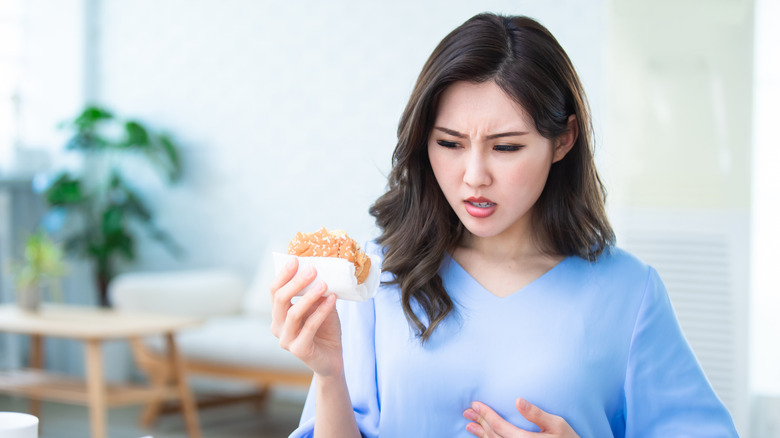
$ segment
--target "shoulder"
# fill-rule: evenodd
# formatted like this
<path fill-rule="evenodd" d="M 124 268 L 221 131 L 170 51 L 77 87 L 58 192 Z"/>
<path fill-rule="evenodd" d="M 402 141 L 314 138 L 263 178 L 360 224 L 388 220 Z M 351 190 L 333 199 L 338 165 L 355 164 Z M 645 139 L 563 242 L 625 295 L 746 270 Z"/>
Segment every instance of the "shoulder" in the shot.
<path fill-rule="evenodd" d="M 374 240 L 365 243 L 362 248 L 365 253 L 372 259 L 372 263 L 374 263 L 381 268 L 383 264 L 384 256 L 386 251 L 385 247 L 379 244 Z"/>
<path fill-rule="evenodd" d="M 619 271 L 624 272 L 629 275 L 640 275 L 645 276 L 653 268 L 635 255 L 617 246 L 612 246 L 605 249 L 599 256 L 594 263 L 598 268 L 610 271 Z"/>
<path fill-rule="evenodd" d="M 567 266 L 572 266 L 573 273 L 566 281 L 566 286 L 575 291 L 577 296 L 582 297 L 581 303 L 604 316 L 610 315 L 612 322 L 622 321 L 629 332 L 633 330 L 643 307 L 661 309 L 655 304 L 667 302 L 665 287 L 660 277 L 654 268 L 635 255 L 623 249 L 614 246 L 605 250 L 594 262 L 577 257 L 567 259 Z"/>
<path fill-rule="evenodd" d="M 394 278 L 393 274 L 383 270 L 384 258 L 387 248 L 379 244 L 374 240 L 365 243 L 362 248 L 365 253 L 372 259 L 372 266 L 377 266 L 380 270 L 380 285 L 379 289 L 381 292 L 384 288 L 382 283 L 392 283 Z"/>
<path fill-rule="evenodd" d="M 657 275 L 655 269 L 633 254 L 617 246 L 607 247 L 594 262 L 577 257 L 572 257 L 573 261 L 570 265 L 580 279 L 584 275 L 588 276 L 591 281 L 599 285 L 626 290 L 630 289 L 634 290 L 638 289 L 644 290 L 648 283 L 654 280 Z"/>
<path fill-rule="evenodd" d="M 378 244 L 375 239 L 367 242 L 363 245 L 363 249 L 367 255 L 374 255 L 383 258 L 384 252 L 384 247 Z"/>

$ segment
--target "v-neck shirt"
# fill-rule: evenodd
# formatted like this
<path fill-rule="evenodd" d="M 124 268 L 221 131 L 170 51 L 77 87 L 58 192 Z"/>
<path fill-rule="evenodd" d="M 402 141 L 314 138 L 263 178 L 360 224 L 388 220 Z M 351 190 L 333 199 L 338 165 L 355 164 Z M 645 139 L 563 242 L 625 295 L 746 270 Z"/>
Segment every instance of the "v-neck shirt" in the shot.
<path fill-rule="evenodd" d="M 514 426 L 531 431 L 540 430 L 516 411 L 515 400 L 520 396 L 547 412 L 563 417 L 581 437 L 737 436 L 730 414 L 715 394 L 682 333 L 662 281 L 655 270 L 621 249 L 611 247 L 594 262 L 570 255 L 535 280 L 507 297 L 498 297 L 486 289 L 447 254 L 439 271 L 445 289 L 455 304 L 455 310 L 442 320 L 428 341 L 421 344 L 403 314 L 400 289 L 394 285 L 382 285 L 373 300 L 363 303 L 338 301 L 338 310 L 342 322 L 344 362 L 349 392 L 361 433 L 367 437 L 474 437 L 465 430 L 468 421 L 461 415 L 472 401 L 483 401 Z M 299 427 L 291 436 L 311 436 L 314 419 L 314 392 L 310 390 Z M 370 243 L 366 250 L 381 256 L 381 248 Z M 418 317 L 427 323 L 424 313 L 416 306 Z M 392 280 L 392 274 L 384 272 L 381 280 Z"/>
<path fill-rule="evenodd" d="M 537 289 L 543 287 L 548 277 L 555 277 L 554 271 L 560 266 L 573 258 L 572 256 L 566 257 L 548 270 L 522 287 L 504 296 L 500 296 L 494 293 L 484 286 L 476 279 L 453 257 L 446 252 L 442 265 L 442 272 L 449 271 L 451 277 L 450 284 L 456 289 L 460 283 L 476 300 L 483 296 L 480 292 L 483 292 L 497 299 L 504 299 L 525 291 Z M 452 298 L 450 290 L 448 292 Z"/>

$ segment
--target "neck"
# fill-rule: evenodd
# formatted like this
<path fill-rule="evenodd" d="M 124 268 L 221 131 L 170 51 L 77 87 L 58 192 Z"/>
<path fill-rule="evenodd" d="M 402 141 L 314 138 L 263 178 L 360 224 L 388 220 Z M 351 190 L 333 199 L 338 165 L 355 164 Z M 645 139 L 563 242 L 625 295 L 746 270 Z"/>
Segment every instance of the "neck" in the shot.
<path fill-rule="evenodd" d="M 514 226 L 497 235 L 488 237 L 481 237 L 468 233 L 461 245 L 462 248 L 478 256 L 487 260 L 505 261 L 510 260 L 522 260 L 531 257 L 537 257 L 544 254 L 532 237 L 531 227 L 529 223 L 519 223 Z"/>

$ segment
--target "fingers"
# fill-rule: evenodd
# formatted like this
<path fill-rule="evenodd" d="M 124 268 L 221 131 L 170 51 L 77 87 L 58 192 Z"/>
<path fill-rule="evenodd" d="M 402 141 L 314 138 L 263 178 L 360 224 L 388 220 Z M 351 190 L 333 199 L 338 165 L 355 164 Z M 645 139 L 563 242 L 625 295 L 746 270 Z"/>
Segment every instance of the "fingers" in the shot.
<path fill-rule="evenodd" d="M 473 422 L 466 425 L 466 430 L 473 435 L 480 438 L 487 438 L 491 437 L 487 433 L 482 427 L 479 423 Z M 464 411 L 464 417 L 466 414 Z"/>
<path fill-rule="evenodd" d="M 305 350 L 314 343 L 314 338 L 320 328 L 330 314 L 335 310 L 336 304 L 336 298 L 335 293 L 323 298 L 321 296 L 317 301 L 319 304 L 311 314 L 306 319 L 298 335 L 290 344 L 288 350 L 298 357 L 303 357 L 309 352 Z"/>
<path fill-rule="evenodd" d="M 288 309 L 284 323 L 282 326 L 279 338 L 281 347 L 289 350 L 292 344 L 299 336 L 303 328 L 310 318 L 315 314 L 321 299 L 327 289 L 324 282 L 319 281 L 298 301 Z"/>
<path fill-rule="evenodd" d="M 293 277 L 297 271 L 298 267 L 298 261 L 296 257 L 292 257 L 283 267 L 279 273 L 272 282 L 270 286 L 270 290 L 272 297 L 274 294 L 274 292 L 281 288 L 285 284 L 289 282 Z"/>
<path fill-rule="evenodd" d="M 520 429 L 505 420 L 490 407 L 480 402 L 472 402 L 470 408 L 464 411 L 463 416 L 473 422 L 466 426 L 467 431 L 475 436 L 482 438 L 531 438 L 541 435 L 565 438 L 579 438 L 571 427 L 562 417 L 548 413 L 521 398 L 517 398 L 516 405 L 518 411 L 528 420 L 541 428 L 540 433 L 534 433 Z"/>
<path fill-rule="evenodd" d="M 472 402 L 471 407 L 464 412 L 464 417 L 474 422 L 467 425 L 467 431 L 481 438 L 496 438 L 527 437 L 527 433 L 514 426 L 505 420 L 490 407 L 480 402 Z"/>
<path fill-rule="evenodd" d="M 276 337 L 280 337 L 282 328 L 287 318 L 287 313 L 292 305 L 291 300 L 295 296 L 316 278 L 316 272 L 313 268 L 309 267 L 298 273 L 298 260 L 293 258 L 285 265 L 275 279 L 270 289 L 272 300 L 272 320 L 271 331 Z"/>
<path fill-rule="evenodd" d="M 526 419 L 539 427 L 542 432 L 550 433 L 556 436 L 567 437 L 577 437 L 576 433 L 562 417 L 548 413 L 536 406 L 521 398 L 516 399 L 516 406 L 518 410 Z"/>
<path fill-rule="evenodd" d="M 493 432 L 488 425 L 483 426 L 485 421 L 474 409 L 470 408 L 463 412 L 464 417 L 473 422 L 466 425 L 466 430 L 473 435 L 480 438 L 486 438 L 495 437 L 495 435 L 491 435 L 488 431 Z"/>

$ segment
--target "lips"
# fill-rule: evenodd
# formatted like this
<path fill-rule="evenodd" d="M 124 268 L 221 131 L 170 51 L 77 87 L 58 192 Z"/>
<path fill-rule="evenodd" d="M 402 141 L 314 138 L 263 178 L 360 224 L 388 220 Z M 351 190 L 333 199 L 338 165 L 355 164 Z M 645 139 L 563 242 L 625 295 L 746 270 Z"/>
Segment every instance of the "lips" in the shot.
<path fill-rule="evenodd" d="M 465 200 L 465 208 L 468 214 L 476 218 L 485 218 L 493 214 L 496 210 L 497 204 L 486 198 L 478 197 L 472 197 Z"/>

